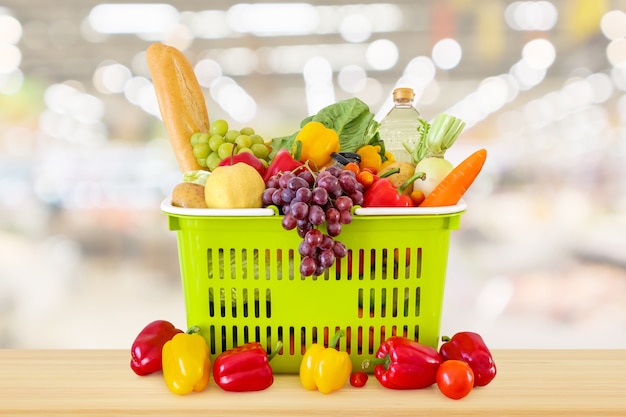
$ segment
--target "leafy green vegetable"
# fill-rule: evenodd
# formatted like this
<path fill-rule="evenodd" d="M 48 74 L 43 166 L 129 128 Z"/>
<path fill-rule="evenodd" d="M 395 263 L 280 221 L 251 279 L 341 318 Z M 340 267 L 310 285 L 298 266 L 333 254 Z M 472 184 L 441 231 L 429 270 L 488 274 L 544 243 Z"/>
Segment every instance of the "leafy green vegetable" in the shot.
<path fill-rule="evenodd" d="M 377 145 L 382 143 L 378 132 L 379 123 L 374 118 L 375 115 L 371 112 L 367 104 L 357 98 L 350 98 L 327 106 L 320 110 L 317 114 L 305 118 L 300 124 L 300 128 L 310 121 L 317 121 L 336 131 L 339 137 L 340 147 L 341 152 L 354 152 L 359 148 L 367 144 Z M 298 131 L 290 135 L 273 139 L 269 142 L 272 149 L 270 157 L 273 157 L 278 150 L 282 148 L 291 149 Z"/>

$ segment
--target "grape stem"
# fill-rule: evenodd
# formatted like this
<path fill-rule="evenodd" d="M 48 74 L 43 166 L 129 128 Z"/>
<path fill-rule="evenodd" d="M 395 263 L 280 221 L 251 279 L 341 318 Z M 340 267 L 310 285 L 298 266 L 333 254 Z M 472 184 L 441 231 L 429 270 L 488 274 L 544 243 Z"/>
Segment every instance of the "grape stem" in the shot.
<path fill-rule="evenodd" d="M 304 167 L 312 174 L 314 178 L 317 178 L 317 167 L 312 168 L 309 164 L 312 163 L 315 165 L 314 161 L 308 160 L 303 163 Z"/>

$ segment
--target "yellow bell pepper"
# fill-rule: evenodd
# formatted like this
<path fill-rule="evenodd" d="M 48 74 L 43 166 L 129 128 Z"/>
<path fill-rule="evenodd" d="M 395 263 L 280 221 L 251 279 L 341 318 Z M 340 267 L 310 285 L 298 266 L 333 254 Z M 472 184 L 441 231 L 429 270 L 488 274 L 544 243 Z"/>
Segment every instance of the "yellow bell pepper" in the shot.
<path fill-rule="evenodd" d="M 389 151 L 382 151 L 381 145 L 365 145 L 356 150 L 361 159 L 359 163 L 359 169 L 362 170 L 368 169 L 375 173 L 379 172 L 387 165 L 395 161 L 394 155 Z"/>
<path fill-rule="evenodd" d="M 381 151 L 381 147 L 372 145 L 365 145 L 357 149 L 356 153 L 360 156 L 360 160 L 359 165 L 360 170 L 369 169 L 374 173 L 380 172 L 382 162 Z"/>
<path fill-rule="evenodd" d="M 349 355 L 345 352 L 339 351 L 334 347 L 344 332 L 339 330 L 335 335 L 327 348 L 320 344 L 312 344 L 305 353 L 301 362 L 299 374 L 301 384 L 305 389 L 312 390 L 316 389 L 325 394 L 333 392 L 342 388 L 349 379 L 352 371 L 352 364 Z"/>
<path fill-rule="evenodd" d="M 314 121 L 310 121 L 303 126 L 296 136 L 295 140 L 293 153 L 297 155 L 297 148 L 300 152 L 298 160 L 303 163 L 309 161 L 313 164 L 313 168 L 320 169 L 328 165 L 332 162 L 332 153 L 340 151 L 339 137 L 335 130 L 328 128 L 320 122 Z"/>
<path fill-rule="evenodd" d="M 172 393 L 180 395 L 185 395 L 193 391 L 200 392 L 204 390 L 208 384 L 210 376 L 210 365 L 209 349 L 205 340 L 201 335 L 197 333 L 199 329 L 193 326 L 187 333 L 178 333 L 163 346 L 162 357 L 162 367 L 164 379 L 168 388 Z"/>

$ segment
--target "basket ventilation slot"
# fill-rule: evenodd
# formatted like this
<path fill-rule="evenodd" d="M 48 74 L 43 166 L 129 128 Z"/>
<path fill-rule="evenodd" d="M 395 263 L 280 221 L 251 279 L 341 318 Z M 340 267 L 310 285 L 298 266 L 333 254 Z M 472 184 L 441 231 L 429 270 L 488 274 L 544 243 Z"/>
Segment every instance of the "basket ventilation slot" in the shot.
<path fill-rule="evenodd" d="M 218 288 L 208 287 L 208 315 L 212 318 L 218 317 L 223 318 L 272 318 L 272 301 L 270 289 L 248 288 L 239 289 L 234 287 L 230 288 Z M 411 288 L 407 287 L 401 288 L 393 287 L 376 290 L 372 288 L 368 289 L 358 288 L 357 293 L 356 305 L 358 318 L 373 317 L 420 317 L 420 303 L 421 287 Z"/>
<path fill-rule="evenodd" d="M 358 279 L 362 280 L 387 279 L 420 279 L 422 272 L 422 248 L 402 248 L 359 250 L 349 250 L 346 257 L 336 260 L 335 265 L 318 277 L 305 277 L 299 273 L 300 257 L 297 252 L 292 249 L 287 250 L 234 249 L 217 249 L 207 248 L 208 274 L 208 279 L 269 280 L 296 279 L 329 280 L 347 280 Z"/>
<path fill-rule="evenodd" d="M 277 355 L 303 355 L 310 345 L 316 343 L 322 344 L 327 347 L 333 336 L 340 328 L 314 327 L 252 326 L 214 326 L 209 327 L 209 346 L 211 354 L 218 354 L 230 348 L 253 341 L 259 341 L 270 354 L 279 340 L 284 344 Z M 403 336 L 415 340 L 419 340 L 419 325 L 398 327 L 393 325 L 388 333 L 384 327 L 371 326 L 367 327 L 360 326 L 343 328 L 345 334 L 335 347 L 350 354 L 367 355 L 373 355 L 384 340 L 391 336 Z"/>
<path fill-rule="evenodd" d="M 391 288 L 383 288 L 378 290 L 371 288 L 367 289 L 359 288 L 357 292 L 357 300 L 358 318 L 369 317 L 373 318 L 376 317 L 420 317 L 421 287 L 412 288 L 406 287 L 393 287 Z"/>
<path fill-rule="evenodd" d="M 248 288 L 239 289 L 234 287 L 230 288 L 219 288 L 209 287 L 208 290 L 208 311 L 209 317 L 234 318 L 240 317 L 247 318 L 272 318 L 271 303 L 271 293 L 270 289 Z"/>

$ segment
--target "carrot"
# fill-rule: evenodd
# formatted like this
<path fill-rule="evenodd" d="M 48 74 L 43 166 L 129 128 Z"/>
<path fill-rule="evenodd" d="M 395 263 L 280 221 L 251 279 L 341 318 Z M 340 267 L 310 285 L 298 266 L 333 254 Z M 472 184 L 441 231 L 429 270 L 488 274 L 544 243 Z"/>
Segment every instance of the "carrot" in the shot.
<path fill-rule="evenodd" d="M 425 207 L 448 206 L 457 204 L 481 171 L 486 159 L 487 153 L 486 149 L 480 149 L 469 156 L 452 170 L 432 191 L 418 207 Z"/>

